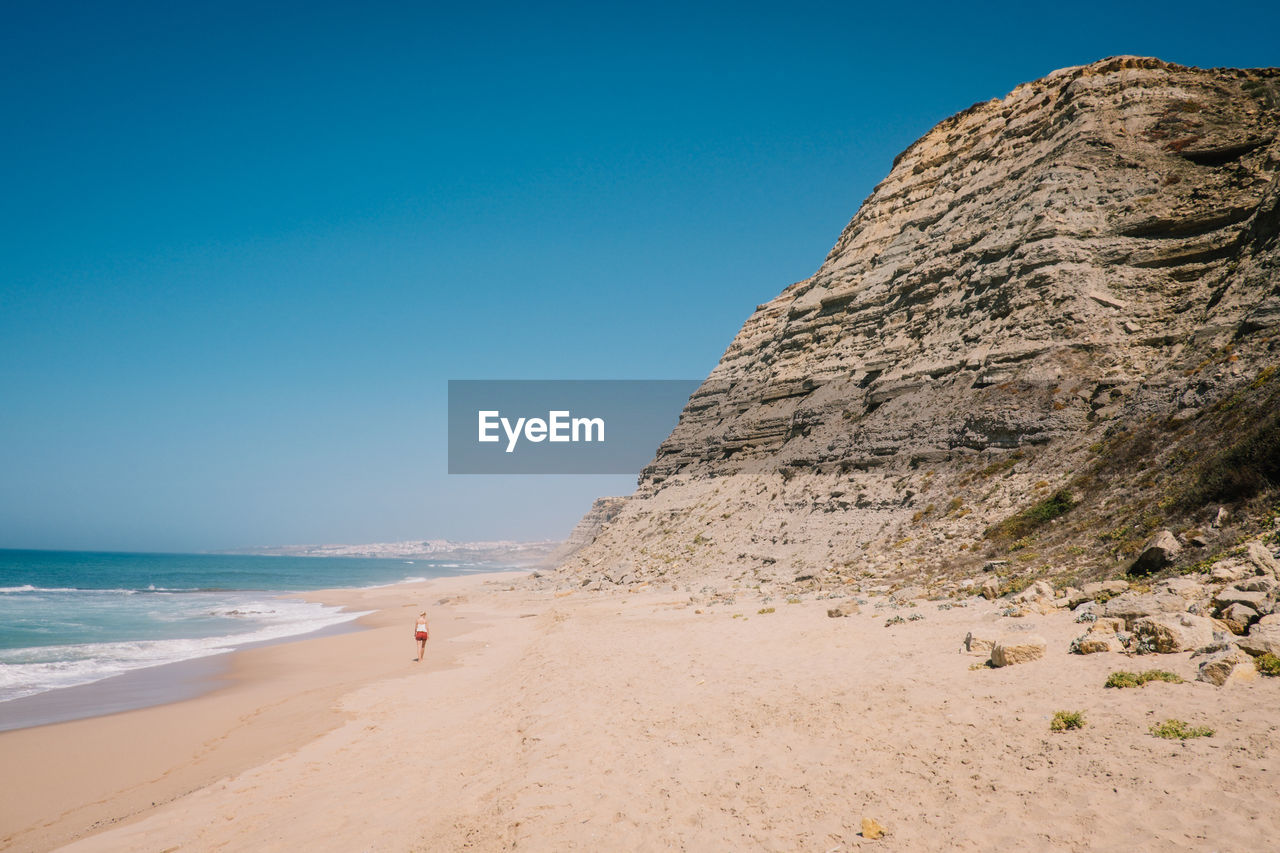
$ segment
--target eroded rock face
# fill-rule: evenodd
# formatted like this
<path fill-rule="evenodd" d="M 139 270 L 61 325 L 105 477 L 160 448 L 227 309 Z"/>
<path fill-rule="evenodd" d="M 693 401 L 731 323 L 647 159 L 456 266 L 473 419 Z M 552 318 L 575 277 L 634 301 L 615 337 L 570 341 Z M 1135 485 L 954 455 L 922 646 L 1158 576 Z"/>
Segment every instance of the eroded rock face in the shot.
<path fill-rule="evenodd" d="M 591 508 L 579 521 L 564 542 L 548 559 L 551 566 L 559 563 L 571 555 L 593 543 L 608 524 L 618 516 L 628 499 L 624 497 L 603 497 L 595 500 Z"/>
<path fill-rule="evenodd" d="M 821 570 L 837 580 L 847 566 L 882 574 L 955 560 L 957 542 L 979 541 L 985 527 L 1035 499 L 1037 483 L 1062 483 L 1109 426 L 1191 411 L 1222 396 L 1230 382 L 1253 379 L 1236 366 L 1206 379 L 1195 366 L 1227 343 L 1256 371 L 1267 340 L 1280 331 L 1280 141 L 1280 70 L 1191 69 L 1145 58 L 1119 57 L 1056 72 L 945 120 L 902 153 L 853 218 L 817 272 L 756 308 L 685 410 L 617 517 L 565 563 L 569 571 L 589 571 L 625 554 L 653 575 L 702 573 L 727 567 L 767 582 L 779 567 Z"/>

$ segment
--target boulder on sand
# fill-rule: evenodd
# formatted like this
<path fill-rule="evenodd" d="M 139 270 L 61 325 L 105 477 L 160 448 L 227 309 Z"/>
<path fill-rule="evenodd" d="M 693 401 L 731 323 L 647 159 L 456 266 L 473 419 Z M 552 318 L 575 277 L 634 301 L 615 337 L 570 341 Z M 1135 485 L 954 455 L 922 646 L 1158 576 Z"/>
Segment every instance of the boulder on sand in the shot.
<path fill-rule="evenodd" d="M 1191 651 L 1215 642 L 1213 621 L 1207 618 L 1184 613 L 1180 615 L 1164 615 L 1143 617 L 1133 622 L 1132 629 L 1138 648 L 1164 654 Z"/>
<path fill-rule="evenodd" d="M 991 661 L 994 666 L 1001 667 L 1029 662 L 1042 658 L 1047 650 L 1047 642 L 1044 638 L 1037 635 L 1029 635 L 1024 637 L 1014 638 L 1006 638 L 996 642 L 991 653 Z"/>
<path fill-rule="evenodd" d="M 1256 669 L 1250 656 L 1238 648 L 1231 647 L 1209 653 L 1199 665 L 1197 680 L 1221 687 L 1231 680 L 1248 680 L 1256 676 Z"/>
<path fill-rule="evenodd" d="M 1096 621 L 1087 632 L 1075 640 L 1071 645 L 1070 652 L 1083 655 L 1123 650 L 1123 645 L 1117 634 L 1123 627 L 1123 622 L 1118 619 L 1110 619 L 1104 618 Z"/>

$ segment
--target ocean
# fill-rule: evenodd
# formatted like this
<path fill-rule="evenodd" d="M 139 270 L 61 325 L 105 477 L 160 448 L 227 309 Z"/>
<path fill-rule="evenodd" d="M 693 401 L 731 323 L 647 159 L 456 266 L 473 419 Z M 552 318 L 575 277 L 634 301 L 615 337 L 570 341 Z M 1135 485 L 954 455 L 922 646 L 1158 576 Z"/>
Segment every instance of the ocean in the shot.
<path fill-rule="evenodd" d="M 88 684 L 135 670 L 229 652 L 244 645 L 303 634 L 351 621 L 364 614 L 280 596 L 293 591 L 342 587 L 371 587 L 466 573 L 507 570 L 509 566 L 424 560 L 188 554 L 139 554 L 0 550 L 0 717 L 4 712 L 4 702 L 62 688 Z"/>

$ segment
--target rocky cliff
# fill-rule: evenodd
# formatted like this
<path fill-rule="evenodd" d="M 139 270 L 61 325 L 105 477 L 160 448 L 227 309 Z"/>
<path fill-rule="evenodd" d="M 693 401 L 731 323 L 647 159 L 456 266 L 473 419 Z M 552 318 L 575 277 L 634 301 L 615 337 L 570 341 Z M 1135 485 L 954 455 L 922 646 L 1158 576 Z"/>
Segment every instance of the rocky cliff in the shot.
<path fill-rule="evenodd" d="M 638 491 L 582 536 L 560 571 L 600 579 L 725 577 L 750 582 L 870 583 L 911 578 L 946 584 L 992 559 L 1008 560 L 1023 581 L 1048 575 L 1102 577 L 1131 562 L 1157 528 L 1196 540 L 1185 560 L 1232 546 L 1246 527 L 1262 525 L 1280 472 L 1277 365 L 1280 355 L 1280 69 L 1195 69 L 1146 58 L 1120 57 L 1058 71 L 943 121 L 897 157 L 889 174 L 863 203 L 817 272 L 755 309 L 641 476 Z"/>

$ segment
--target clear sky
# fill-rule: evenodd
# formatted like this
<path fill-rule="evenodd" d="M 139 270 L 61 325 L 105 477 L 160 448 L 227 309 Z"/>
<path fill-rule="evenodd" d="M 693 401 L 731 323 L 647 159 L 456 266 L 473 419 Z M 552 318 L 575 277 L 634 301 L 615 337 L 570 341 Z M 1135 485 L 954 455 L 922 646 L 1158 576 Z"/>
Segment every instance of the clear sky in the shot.
<path fill-rule="evenodd" d="M 1058 68 L 1126 52 L 1202 66 L 1280 65 L 1280 4 L 778 3 L 245 3 L 6 2 L 0 41 L 0 547 L 195 550 L 273 543 L 563 537 L 596 495 L 630 492 L 631 477 L 450 477 L 445 474 L 444 403 L 447 378 L 696 378 L 706 375 L 756 304 L 811 274 L 896 154 L 944 117 Z"/>

